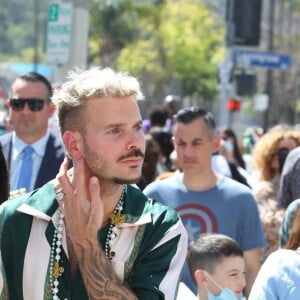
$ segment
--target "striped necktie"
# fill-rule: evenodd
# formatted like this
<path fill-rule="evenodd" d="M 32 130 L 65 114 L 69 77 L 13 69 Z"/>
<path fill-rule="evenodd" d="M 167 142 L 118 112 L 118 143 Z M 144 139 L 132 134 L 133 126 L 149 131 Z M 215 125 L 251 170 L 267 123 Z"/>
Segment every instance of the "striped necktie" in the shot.
<path fill-rule="evenodd" d="M 28 193 L 30 190 L 30 185 L 32 176 L 33 162 L 32 155 L 33 151 L 34 151 L 32 147 L 28 145 L 24 148 L 23 153 L 22 160 L 21 158 L 20 164 L 17 182 L 16 189 L 25 188 Z"/>

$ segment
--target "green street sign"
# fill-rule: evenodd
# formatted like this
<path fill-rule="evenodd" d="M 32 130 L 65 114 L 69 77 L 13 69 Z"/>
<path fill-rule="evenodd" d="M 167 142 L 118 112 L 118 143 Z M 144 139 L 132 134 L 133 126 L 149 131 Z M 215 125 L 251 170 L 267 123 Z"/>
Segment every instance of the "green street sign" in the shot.
<path fill-rule="evenodd" d="M 58 19 L 59 9 L 59 5 L 58 3 L 54 3 L 49 6 L 48 21 L 51 22 L 56 22 Z"/>
<path fill-rule="evenodd" d="M 49 5 L 48 20 L 47 48 L 47 62 L 50 64 L 54 64 L 58 65 L 63 64 L 67 64 L 70 58 L 70 54 L 72 31 L 73 5 L 73 3 L 69 2 L 64 2 L 62 3 L 53 3 Z"/>

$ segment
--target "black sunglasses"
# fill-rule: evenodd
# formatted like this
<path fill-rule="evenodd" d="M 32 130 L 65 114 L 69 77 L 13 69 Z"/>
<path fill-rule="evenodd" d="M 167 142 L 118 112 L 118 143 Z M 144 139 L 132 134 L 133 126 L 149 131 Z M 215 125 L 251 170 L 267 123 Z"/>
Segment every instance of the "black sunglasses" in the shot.
<path fill-rule="evenodd" d="M 14 99 L 10 99 L 10 105 L 13 111 L 22 111 L 24 108 L 26 103 L 27 103 L 31 111 L 36 111 L 34 112 L 40 111 L 42 110 L 44 106 L 45 100 L 37 98 L 18 98 Z"/>

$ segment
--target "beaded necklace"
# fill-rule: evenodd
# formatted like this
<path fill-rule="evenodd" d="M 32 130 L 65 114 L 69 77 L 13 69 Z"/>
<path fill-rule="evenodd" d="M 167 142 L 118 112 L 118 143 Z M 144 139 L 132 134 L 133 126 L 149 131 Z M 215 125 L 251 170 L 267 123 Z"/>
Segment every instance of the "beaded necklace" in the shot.
<path fill-rule="evenodd" d="M 104 249 L 104 253 L 107 259 L 112 260 L 115 255 L 115 253 L 112 249 L 113 242 L 114 240 L 117 236 L 120 230 L 120 229 L 116 227 L 118 226 L 125 222 L 125 217 L 121 215 L 123 209 L 125 190 L 126 192 L 126 185 L 124 185 L 123 188 L 121 196 L 117 204 L 114 209 L 113 213 L 110 216 L 110 223 L 106 238 L 105 246 Z"/>
<path fill-rule="evenodd" d="M 53 297 L 53 300 L 59 300 L 58 294 L 59 290 L 58 285 L 59 287 L 59 283 L 58 278 L 63 275 L 64 269 L 64 268 L 59 265 L 61 249 L 63 232 L 63 220 L 64 216 L 60 208 L 59 207 L 56 217 L 56 223 L 55 230 L 51 247 L 50 258 L 50 266 L 49 270 L 50 274 L 50 284 Z"/>
<path fill-rule="evenodd" d="M 59 277 L 64 273 L 64 269 L 59 263 L 61 258 L 60 254 L 61 252 L 63 232 L 63 223 L 64 214 L 59 207 L 56 216 L 55 229 L 53 239 L 51 246 L 50 257 L 50 264 L 49 271 L 50 275 L 49 277 L 53 300 L 60 300 L 58 296 L 59 290 Z M 121 215 L 123 209 L 125 190 L 126 192 L 126 184 L 123 187 L 121 196 L 113 212 L 110 216 L 110 223 L 106 238 L 104 249 L 104 253 L 107 259 L 112 260 L 116 253 L 110 249 L 112 249 L 114 239 L 118 236 L 119 230 L 118 226 L 125 222 L 125 217 Z"/>

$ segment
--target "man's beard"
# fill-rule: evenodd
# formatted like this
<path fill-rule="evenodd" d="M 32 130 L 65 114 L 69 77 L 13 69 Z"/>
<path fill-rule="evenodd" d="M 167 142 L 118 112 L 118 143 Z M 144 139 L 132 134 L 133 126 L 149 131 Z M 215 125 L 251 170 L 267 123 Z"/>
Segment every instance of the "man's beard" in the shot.
<path fill-rule="evenodd" d="M 127 179 L 122 178 L 114 177 L 112 179 L 113 182 L 117 184 L 134 184 L 140 181 L 141 177 L 142 177 L 142 173 L 138 178 L 135 178 L 130 180 L 126 178 Z"/>
<path fill-rule="evenodd" d="M 135 178 L 130 178 L 132 179 L 122 177 L 114 176 L 110 177 L 109 174 L 99 170 L 105 170 L 110 168 L 109 163 L 102 159 L 98 157 L 97 153 L 91 150 L 89 146 L 85 144 L 85 160 L 90 174 L 98 178 L 99 182 L 104 181 L 110 181 L 116 184 L 132 184 L 136 183 L 141 179 L 142 175 L 142 166 L 140 166 L 140 174 Z M 127 158 L 138 157 L 144 158 L 144 155 L 141 150 L 135 149 L 127 154 L 122 156 L 117 159 L 117 163 Z"/>
<path fill-rule="evenodd" d="M 131 179 L 126 178 L 126 179 L 121 178 L 117 177 L 113 177 L 112 179 L 115 183 L 120 184 L 133 184 L 139 182 L 142 176 L 142 167 L 140 167 L 141 169 L 140 174 L 137 178 Z M 140 149 L 139 149 L 132 150 L 132 151 L 126 155 L 120 157 L 117 161 L 118 162 L 119 162 L 127 158 L 138 157 L 140 157 L 144 159 L 144 155 L 145 156 Z"/>

